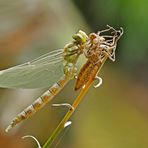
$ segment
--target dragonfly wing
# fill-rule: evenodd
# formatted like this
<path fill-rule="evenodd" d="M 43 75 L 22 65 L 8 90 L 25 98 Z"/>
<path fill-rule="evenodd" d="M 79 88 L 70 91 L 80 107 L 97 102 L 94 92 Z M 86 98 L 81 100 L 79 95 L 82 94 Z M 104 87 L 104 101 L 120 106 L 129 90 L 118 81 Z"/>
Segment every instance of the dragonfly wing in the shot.
<path fill-rule="evenodd" d="M 60 78 L 63 74 L 63 55 L 64 51 L 63 49 L 59 49 L 48 53 L 36 59 L 26 63 L 19 65 L 13 67 L 5 70 L 0 71 L 0 87 L 5 88 L 36 88 L 49 87 Z"/>

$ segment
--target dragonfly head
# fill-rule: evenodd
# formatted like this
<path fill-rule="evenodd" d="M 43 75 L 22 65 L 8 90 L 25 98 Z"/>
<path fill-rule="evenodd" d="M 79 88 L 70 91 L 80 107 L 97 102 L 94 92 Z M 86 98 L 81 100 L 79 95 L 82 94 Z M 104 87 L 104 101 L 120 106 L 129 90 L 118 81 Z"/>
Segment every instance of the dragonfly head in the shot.
<path fill-rule="evenodd" d="M 74 33 L 73 38 L 76 42 L 81 43 L 85 43 L 87 41 L 88 37 L 86 33 L 84 31 L 80 30 L 75 34 Z"/>

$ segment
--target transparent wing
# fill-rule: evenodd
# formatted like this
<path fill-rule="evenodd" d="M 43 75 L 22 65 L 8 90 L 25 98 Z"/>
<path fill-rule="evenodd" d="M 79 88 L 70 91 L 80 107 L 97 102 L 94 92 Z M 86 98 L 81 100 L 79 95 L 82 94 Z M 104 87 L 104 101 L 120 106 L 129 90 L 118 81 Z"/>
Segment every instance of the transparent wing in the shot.
<path fill-rule="evenodd" d="M 5 70 L 0 71 L 0 87 L 5 88 L 34 88 L 49 87 L 61 77 L 63 73 L 63 57 L 64 49 L 58 49 L 41 56 L 37 58 L 36 59 L 26 63 L 9 68 Z"/>

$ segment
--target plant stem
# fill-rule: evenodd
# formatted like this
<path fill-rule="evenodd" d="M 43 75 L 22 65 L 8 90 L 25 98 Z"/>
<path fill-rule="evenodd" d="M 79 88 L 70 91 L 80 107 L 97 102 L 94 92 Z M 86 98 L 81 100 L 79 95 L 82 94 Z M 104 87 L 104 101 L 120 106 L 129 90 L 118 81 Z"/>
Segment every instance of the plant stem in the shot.
<path fill-rule="evenodd" d="M 93 80 L 89 80 L 85 86 L 84 89 L 83 87 L 80 93 L 73 103 L 73 105 L 71 105 L 75 108 L 73 109 L 69 109 L 69 110 L 64 117 L 57 127 L 49 138 L 43 146 L 43 148 L 49 148 L 52 144 L 53 142 L 64 128 L 65 123 L 67 122 L 74 112 L 82 100 L 84 95 L 85 95 L 88 90 L 93 82 Z M 104 57 L 102 62 L 100 62 L 100 68 L 99 66 L 98 72 L 100 71 L 107 58 L 107 56 Z"/>

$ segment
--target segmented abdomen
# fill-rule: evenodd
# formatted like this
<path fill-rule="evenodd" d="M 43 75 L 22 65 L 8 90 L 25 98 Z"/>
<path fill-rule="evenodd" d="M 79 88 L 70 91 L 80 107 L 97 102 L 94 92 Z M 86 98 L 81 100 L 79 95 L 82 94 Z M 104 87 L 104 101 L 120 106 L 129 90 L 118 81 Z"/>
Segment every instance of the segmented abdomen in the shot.
<path fill-rule="evenodd" d="M 29 106 L 20 113 L 14 118 L 10 124 L 6 129 L 6 133 L 7 132 L 12 128 L 23 120 L 28 118 L 34 114 L 36 112 L 46 105 L 50 100 L 55 97 L 67 83 L 69 80 L 65 75 L 56 83 L 48 90 L 40 97 L 37 99 Z"/>

